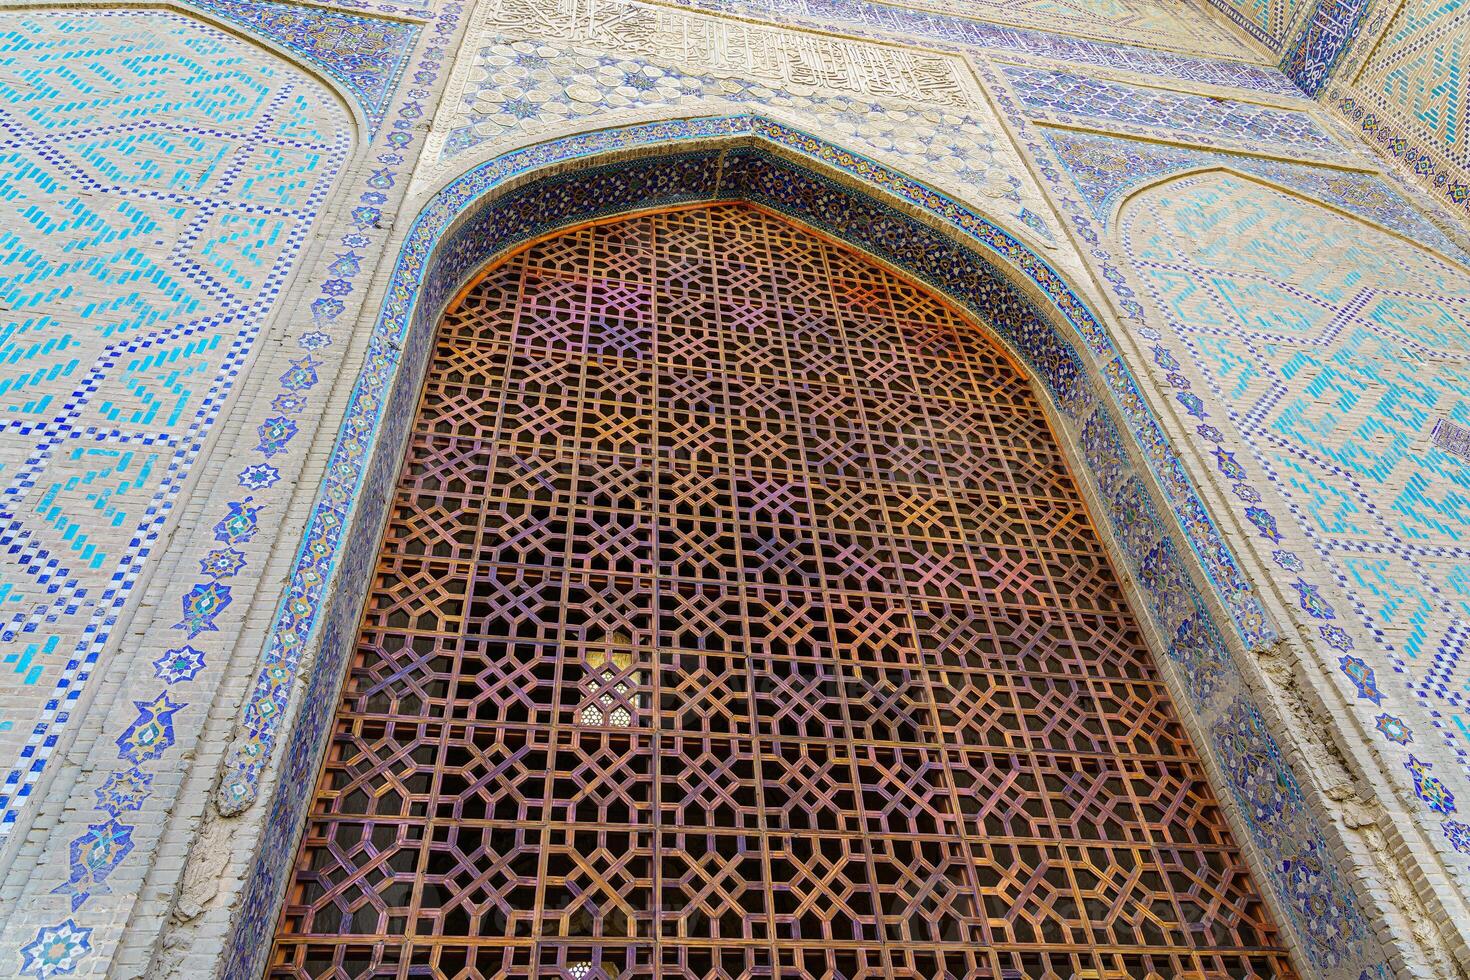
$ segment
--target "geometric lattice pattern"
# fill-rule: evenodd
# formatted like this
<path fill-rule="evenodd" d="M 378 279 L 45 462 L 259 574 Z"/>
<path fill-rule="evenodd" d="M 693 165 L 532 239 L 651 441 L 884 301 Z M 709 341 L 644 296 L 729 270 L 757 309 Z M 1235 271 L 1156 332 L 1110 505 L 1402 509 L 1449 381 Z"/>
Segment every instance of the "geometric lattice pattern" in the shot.
<path fill-rule="evenodd" d="M 6 371 L 0 390 L 0 646 L 0 837 L 7 833 L 77 701 L 170 511 L 171 504 L 250 352 L 350 143 L 345 114 L 320 84 L 198 20 L 163 12 L 13 12 L 0 19 L 0 298 L 7 312 L 0 352 Z"/>
<path fill-rule="evenodd" d="M 1035 396 L 1000 349 L 923 289 L 746 204 L 663 212 L 564 232 L 496 266 L 444 319 L 272 957 L 271 977 L 875 977 L 1292 975 L 1271 924 L 1152 663 Z"/>

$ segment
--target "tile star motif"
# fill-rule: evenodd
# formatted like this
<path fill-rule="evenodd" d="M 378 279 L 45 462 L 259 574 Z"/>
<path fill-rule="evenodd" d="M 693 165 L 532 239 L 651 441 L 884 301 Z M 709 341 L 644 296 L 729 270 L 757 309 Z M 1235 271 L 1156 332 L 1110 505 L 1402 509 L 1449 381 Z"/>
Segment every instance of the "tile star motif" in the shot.
<path fill-rule="evenodd" d="M 269 464 L 259 463 L 246 467 L 240 474 L 238 478 L 239 485 L 245 489 L 254 491 L 266 489 L 274 485 L 280 478 L 278 470 Z"/>
<path fill-rule="evenodd" d="M 299 391 L 311 388 L 318 382 L 318 376 L 317 369 L 320 363 L 308 354 L 304 358 L 291 362 L 291 366 L 279 379 L 281 386 L 290 391 Z"/>
<path fill-rule="evenodd" d="M 1378 716 L 1375 720 L 1375 727 L 1389 741 L 1402 745 L 1407 744 L 1413 740 L 1412 733 L 1402 720 L 1396 716 L 1385 713 Z"/>
<path fill-rule="evenodd" d="M 69 894 L 73 913 L 93 895 L 103 895 L 111 893 L 104 881 L 133 849 L 132 833 L 135 828 L 113 818 L 101 824 L 90 825 L 85 833 L 71 842 L 69 849 L 70 861 L 70 873 L 67 881 L 52 890 L 52 894 Z"/>
<path fill-rule="evenodd" d="M 201 573 L 219 579 L 235 576 L 245 565 L 245 557 L 243 553 L 232 548 L 214 550 L 200 560 Z"/>
<path fill-rule="evenodd" d="M 188 705 L 173 702 L 166 691 L 151 701 L 134 701 L 140 714 L 116 740 L 120 757 L 136 765 L 160 757 L 174 742 L 173 715 Z"/>
<path fill-rule="evenodd" d="M 80 927 L 69 918 L 54 926 L 42 926 L 32 941 L 21 947 L 21 971 L 24 976 L 44 980 L 73 973 L 83 959 L 91 950 L 92 927 Z"/>
<path fill-rule="evenodd" d="M 287 443 L 296 435 L 298 428 L 296 422 L 284 417 L 273 417 L 261 423 L 258 428 L 260 440 L 257 450 L 269 458 L 283 452 Z"/>
<path fill-rule="evenodd" d="M 153 775 L 136 768 L 111 773 L 103 784 L 94 791 L 97 802 L 97 808 L 112 817 L 118 817 L 121 813 L 137 810 L 151 793 Z"/>
<path fill-rule="evenodd" d="M 165 651 L 153 664 L 157 676 L 168 684 L 192 680 L 205 665 L 204 654 L 188 645 Z"/>
<path fill-rule="evenodd" d="M 1404 765 L 1412 774 L 1416 793 L 1431 810 L 1446 814 L 1454 812 L 1456 808 L 1454 795 L 1442 781 L 1430 774 L 1431 765 L 1411 755 Z"/>
<path fill-rule="evenodd" d="M 227 515 L 214 526 L 214 540 L 228 544 L 239 544 L 248 543 L 258 531 L 258 514 L 261 506 L 253 504 L 253 497 L 247 497 L 242 501 L 226 503 Z"/>
<path fill-rule="evenodd" d="M 137 585 L 145 575 L 207 440 L 253 356 L 353 141 L 345 107 L 322 83 L 208 20 L 184 11 L 129 9 L 9 10 L 0 100 L 6 107 L 6 152 L 15 156 L 4 194 L 14 212 L 0 269 L 9 302 L 26 311 L 0 338 L 0 359 L 11 368 L 1 400 L 7 426 L 4 477 L 12 505 L 1 525 L 0 661 L 25 664 L 0 722 L 0 838 L 11 833 L 85 700 Z M 279 3 L 278 14 L 307 7 Z"/>

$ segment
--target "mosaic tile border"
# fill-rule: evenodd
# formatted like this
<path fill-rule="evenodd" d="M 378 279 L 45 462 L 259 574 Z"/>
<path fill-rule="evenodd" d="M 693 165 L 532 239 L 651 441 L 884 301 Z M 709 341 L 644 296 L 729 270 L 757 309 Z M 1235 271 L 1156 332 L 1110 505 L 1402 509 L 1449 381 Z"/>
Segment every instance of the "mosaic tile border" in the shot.
<path fill-rule="evenodd" d="M 999 68 L 1017 98 L 1030 111 L 1046 115 L 1058 122 L 1081 125 L 1092 119 L 1143 130 L 1161 138 L 1207 140 L 1212 143 L 1231 142 L 1251 147 L 1274 146 L 1283 152 L 1306 152 L 1319 156 L 1339 158 L 1356 155 L 1322 127 L 1310 112 L 1211 96 L 1125 83 L 1055 69 L 1001 64 Z"/>
<path fill-rule="evenodd" d="M 1365 141 L 1403 166 L 1464 215 L 1470 215 L 1470 176 L 1460 169 L 1441 160 L 1439 153 L 1421 145 L 1417 138 L 1394 122 L 1379 115 L 1360 96 L 1339 91 L 1334 85 L 1327 98 L 1361 133 Z"/>
<path fill-rule="evenodd" d="M 1284 41 L 1283 38 L 1273 36 L 1262 24 L 1242 13 L 1241 6 L 1228 0 L 1207 0 L 1213 7 L 1257 41 L 1273 52 L 1279 52 Z M 1269 6 L 1270 0 L 1258 0 L 1253 4 L 1257 8 Z"/>
<path fill-rule="evenodd" d="M 1470 461 L 1470 430 L 1446 418 L 1440 418 L 1435 423 L 1430 438 L 1431 443 L 1446 452 L 1453 454 Z"/>
<path fill-rule="evenodd" d="M 1218 633 L 1124 446 L 1125 438 L 1095 395 L 1079 356 L 1018 290 L 988 268 L 996 258 L 1016 268 L 1077 327 L 1094 354 L 1113 350 L 1101 326 L 1048 267 L 1003 231 L 948 198 L 854 155 L 760 117 L 738 116 L 659 123 L 570 137 L 493 159 L 450 184 L 421 213 L 407 235 L 309 527 L 239 742 L 222 774 L 220 804 L 237 812 L 252 802 L 278 733 L 268 720 L 280 719 L 302 655 L 319 632 L 321 652 L 287 746 L 232 948 L 241 978 L 269 932 L 324 729 L 334 708 L 340 670 L 356 621 L 355 601 L 372 566 L 386 489 L 396 473 L 396 453 L 411 411 L 432 321 L 453 290 L 495 251 L 571 222 L 656 205 L 739 196 L 792 215 L 891 262 L 975 308 L 1045 381 L 1060 414 L 1074 430 L 1119 541 L 1184 678 L 1189 701 L 1227 760 L 1231 794 L 1238 801 L 1288 924 L 1309 961 L 1323 969 L 1381 972 L 1378 950 L 1311 809 L 1265 727 L 1228 723 L 1228 717 L 1260 717 L 1245 695 L 1226 643 Z M 1168 447 L 1120 359 L 1103 359 L 1101 378 L 1115 400 L 1166 488 L 1190 490 L 1180 462 Z M 715 152 L 696 152 L 607 166 L 523 184 L 517 178 L 617 151 L 675 152 L 679 144 L 733 144 L 727 159 Z M 1253 610 L 1233 624 L 1246 643 L 1269 643 L 1275 636 L 1250 588 L 1238 580 Z M 854 187 L 880 187 L 968 243 L 969 247 L 913 217 L 876 203 Z M 1213 531 L 1197 501 L 1178 518 L 1190 534 Z M 1204 563 L 1239 574 L 1223 544 Z M 490 193 L 513 184 L 493 206 L 478 207 Z M 834 171 L 841 183 L 811 172 L 812 162 Z M 328 583 L 341 602 L 326 604 Z"/>

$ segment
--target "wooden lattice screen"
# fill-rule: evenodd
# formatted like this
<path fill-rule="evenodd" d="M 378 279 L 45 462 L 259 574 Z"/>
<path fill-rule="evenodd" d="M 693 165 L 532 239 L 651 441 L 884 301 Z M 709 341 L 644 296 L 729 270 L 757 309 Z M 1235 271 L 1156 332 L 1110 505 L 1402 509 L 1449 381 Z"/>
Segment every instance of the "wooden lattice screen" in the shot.
<path fill-rule="evenodd" d="M 564 232 L 501 263 L 443 321 L 353 661 L 282 917 L 270 977 L 1072 977 L 1290 976 L 1281 945 L 1157 675 L 1053 435 L 1023 376 L 989 339 L 931 294 L 864 258 L 746 204 L 663 212 Z"/>

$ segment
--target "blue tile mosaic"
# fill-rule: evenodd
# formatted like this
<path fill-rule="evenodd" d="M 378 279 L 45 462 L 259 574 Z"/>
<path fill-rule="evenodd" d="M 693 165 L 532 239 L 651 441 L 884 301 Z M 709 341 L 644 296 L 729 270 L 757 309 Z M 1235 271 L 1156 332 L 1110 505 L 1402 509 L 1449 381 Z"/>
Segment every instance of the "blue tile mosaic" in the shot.
<path fill-rule="evenodd" d="M 11 368 L 0 386 L 0 423 L 20 464 L 6 471 L 0 537 L 6 587 L 0 606 L 0 655 L 14 658 L 26 692 L 0 705 L 0 837 L 9 834 L 73 716 L 205 440 L 236 384 L 352 143 L 351 123 L 335 97 L 311 78 L 197 18 L 167 11 L 29 10 L 6 13 L 0 33 L 0 193 L 15 220 L 0 230 L 0 298 L 15 315 L 0 341 L 0 358 Z"/>
<path fill-rule="evenodd" d="M 1005 65 L 1000 69 L 1025 109 L 1048 112 L 1052 118 L 1064 122 L 1102 121 L 1127 124 L 1170 136 L 1185 134 L 1217 140 L 1234 140 L 1254 149 L 1262 144 L 1305 150 L 1324 156 L 1346 157 L 1346 149 L 1307 113 L 1273 108 L 1250 103 L 1121 83 L 1058 70 Z"/>

